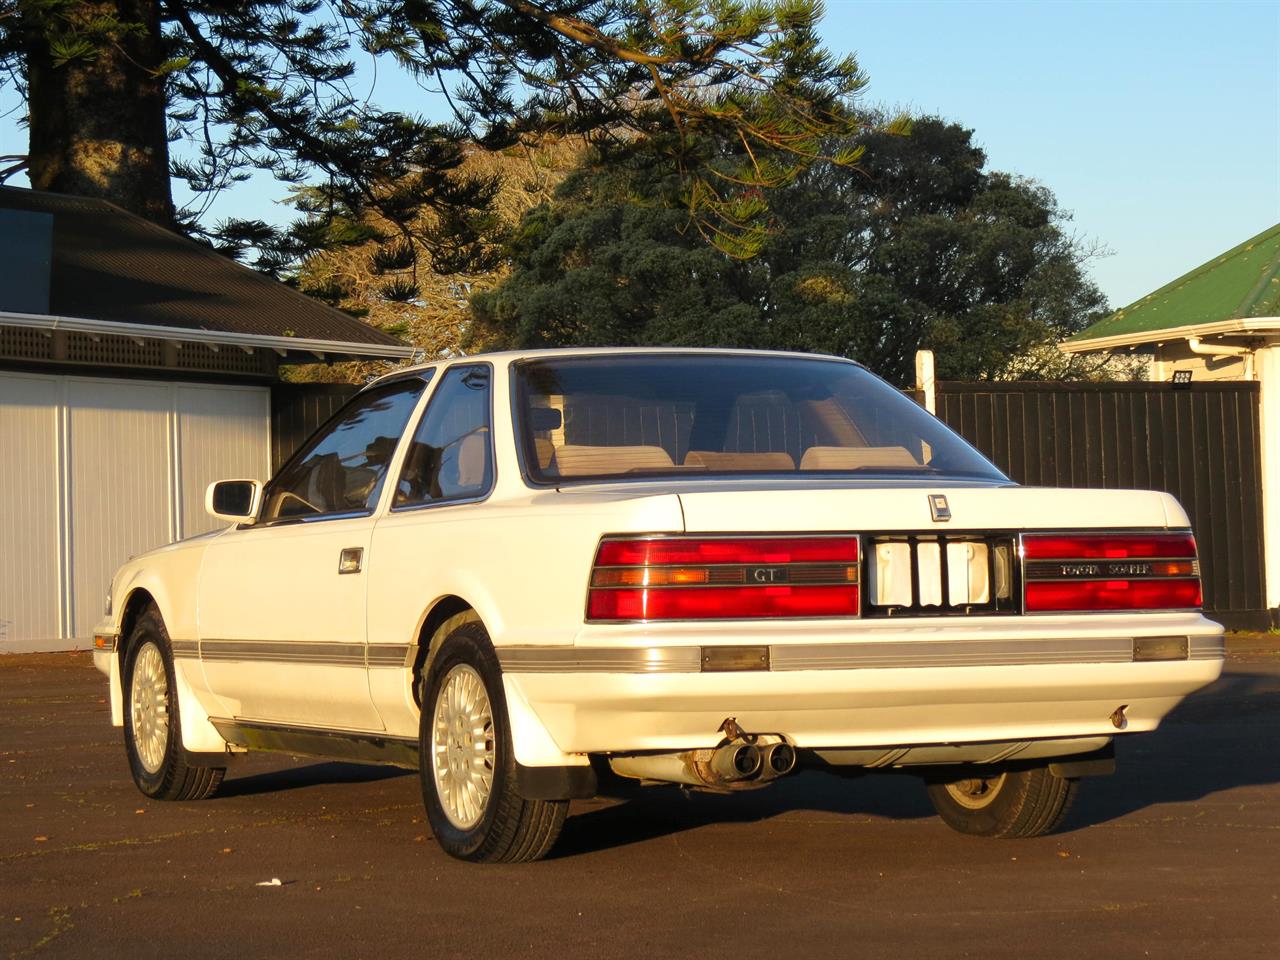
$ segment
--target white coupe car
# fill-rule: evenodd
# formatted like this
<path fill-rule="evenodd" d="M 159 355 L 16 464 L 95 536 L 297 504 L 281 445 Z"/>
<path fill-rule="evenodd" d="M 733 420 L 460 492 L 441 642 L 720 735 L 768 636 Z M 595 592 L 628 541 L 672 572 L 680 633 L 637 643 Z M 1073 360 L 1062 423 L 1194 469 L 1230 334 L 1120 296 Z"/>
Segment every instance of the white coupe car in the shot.
<path fill-rule="evenodd" d="M 799 768 L 908 769 L 922 776 L 939 815 L 956 830 L 989 837 L 1034 837 L 1059 824 L 1082 776 L 1111 771 L 1114 735 L 1152 730 L 1184 697 L 1220 676 L 1223 629 L 1202 616 L 1197 550 L 1183 509 L 1164 492 L 1020 488 L 922 408 L 854 362 L 826 357 L 739 351 L 581 349 L 483 355 L 411 368 L 372 382 L 322 427 L 270 481 L 226 480 L 209 487 L 207 508 L 232 526 L 131 559 L 116 575 L 95 646 L 136 784 L 149 798 L 187 800 L 210 796 L 236 753 L 257 749 L 418 767 L 432 831 L 448 854 L 473 861 L 526 861 L 545 856 L 560 833 L 570 799 L 594 795 L 606 774 L 725 792 L 758 788 Z"/>

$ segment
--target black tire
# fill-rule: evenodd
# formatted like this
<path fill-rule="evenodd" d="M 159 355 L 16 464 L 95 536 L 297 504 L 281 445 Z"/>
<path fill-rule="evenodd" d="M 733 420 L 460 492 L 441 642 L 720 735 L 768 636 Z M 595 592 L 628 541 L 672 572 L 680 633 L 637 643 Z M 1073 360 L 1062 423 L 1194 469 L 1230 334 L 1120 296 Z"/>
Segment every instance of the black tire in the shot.
<path fill-rule="evenodd" d="M 1040 836 L 1054 831 L 1064 819 L 1077 793 L 1078 780 L 1057 777 L 1045 766 L 1027 769 L 1002 771 L 986 778 L 971 776 L 950 780 L 929 782 L 928 793 L 937 813 L 951 827 L 961 833 L 998 839 L 1019 839 Z"/>
<path fill-rule="evenodd" d="M 162 618 L 152 606 L 139 615 L 129 636 L 122 675 L 125 747 L 133 780 L 143 795 L 156 800 L 199 800 L 212 796 L 225 775 L 225 767 L 198 766 L 188 763 L 188 756 L 182 745 L 180 720 L 172 648 Z M 135 691 L 135 675 L 141 661 L 144 671 L 162 670 L 164 678 L 164 693 L 149 699 Z M 159 738 L 140 745 L 136 740 L 135 717 L 142 728 L 157 726 L 164 731 L 163 750 L 157 749 Z M 150 708 L 135 706 L 135 700 L 150 704 Z M 139 685 L 141 691 L 144 679 L 140 676 Z"/>
<path fill-rule="evenodd" d="M 429 824 L 442 850 L 460 860 L 488 863 L 537 861 L 547 855 L 557 839 L 567 815 L 568 801 L 530 800 L 517 793 L 516 766 L 499 664 L 483 624 L 472 614 L 462 614 L 447 621 L 436 633 L 443 638 L 424 683 L 419 736 L 421 785 Z M 474 823 L 459 822 L 445 810 L 447 801 L 440 796 L 440 777 L 450 775 L 447 770 L 437 777 L 437 755 L 434 738 L 438 700 L 451 677 L 456 683 L 473 679 L 477 674 L 489 701 L 490 722 L 483 748 L 492 749 L 491 758 L 482 764 L 492 772 L 490 790 Z M 448 766 L 448 752 L 439 761 Z"/>

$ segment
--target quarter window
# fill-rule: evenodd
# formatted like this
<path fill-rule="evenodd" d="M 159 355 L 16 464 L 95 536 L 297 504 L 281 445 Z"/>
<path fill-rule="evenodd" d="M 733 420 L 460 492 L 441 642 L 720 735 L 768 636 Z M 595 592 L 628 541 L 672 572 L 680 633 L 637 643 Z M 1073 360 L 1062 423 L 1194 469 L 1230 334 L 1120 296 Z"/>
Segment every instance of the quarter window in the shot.
<path fill-rule="evenodd" d="M 410 507 L 484 496 L 493 482 L 493 463 L 491 445 L 491 370 L 486 364 L 449 368 L 431 399 L 407 452 L 392 507 Z"/>
<path fill-rule="evenodd" d="M 426 382 L 416 376 L 363 391 L 337 413 L 281 471 L 268 487 L 262 521 L 267 522 L 335 515 L 366 514 L 374 510 L 392 456 Z"/>

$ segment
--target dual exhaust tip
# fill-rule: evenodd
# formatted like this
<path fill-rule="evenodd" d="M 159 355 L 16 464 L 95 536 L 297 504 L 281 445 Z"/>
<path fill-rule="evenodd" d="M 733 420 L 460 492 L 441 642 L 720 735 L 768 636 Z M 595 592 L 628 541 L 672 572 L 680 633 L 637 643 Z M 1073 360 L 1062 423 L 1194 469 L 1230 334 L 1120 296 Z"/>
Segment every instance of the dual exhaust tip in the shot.
<path fill-rule="evenodd" d="M 775 736 L 750 737 L 736 732 L 734 738 L 711 750 L 700 750 L 675 753 L 612 756 L 609 761 L 614 772 L 622 776 L 638 779 L 672 782 L 716 790 L 746 789 L 791 773 L 795 770 L 797 761 L 795 747 Z"/>
<path fill-rule="evenodd" d="M 711 769 L 718 778 L 726 782 L 757 779 L 768 780 L 787 775 L 795 769 L 796 755 L 794 748 L 785 741 L 760 745 L 735 741 L 718 748 L 713 754 L 710 764 Z"/>

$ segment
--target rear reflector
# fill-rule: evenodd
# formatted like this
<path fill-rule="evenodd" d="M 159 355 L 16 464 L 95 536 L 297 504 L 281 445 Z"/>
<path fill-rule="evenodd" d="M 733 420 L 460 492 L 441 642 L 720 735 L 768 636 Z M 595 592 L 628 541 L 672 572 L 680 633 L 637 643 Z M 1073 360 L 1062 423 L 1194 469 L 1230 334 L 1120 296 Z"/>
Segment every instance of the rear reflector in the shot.
<path fill-rule="evenodd" d="M 859 606 L 857 537 L 812 537 L 607 539 L 600 544 L 591 578 L 587 612 L 587 620 L 735 619 L 857 616 Z"/>
<path fill-rule="evenodd" d="M 1186 609 L 1200 608 L 1203 600 L 1195 540 L 1190 533 L 1146 533 L 1142 534 L 1110 534 L 1026 535 L 1023 539 L 1025 582 L 1025 610 L 1029 612 Z"/>

